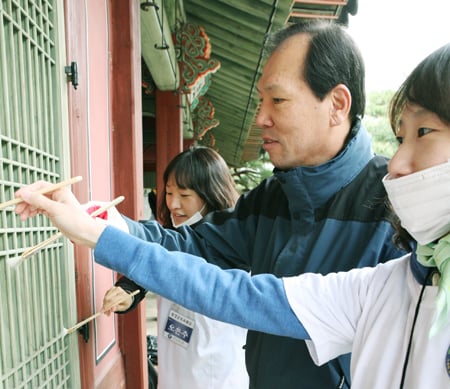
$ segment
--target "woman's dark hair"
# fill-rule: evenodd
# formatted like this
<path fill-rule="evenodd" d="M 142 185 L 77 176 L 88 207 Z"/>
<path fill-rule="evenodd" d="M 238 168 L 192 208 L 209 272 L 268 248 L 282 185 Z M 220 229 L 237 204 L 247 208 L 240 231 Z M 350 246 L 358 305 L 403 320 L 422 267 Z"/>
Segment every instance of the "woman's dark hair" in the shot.
<path fill-rule="evenodd" d="M 445 123 L 450 124 L 450 44 L 446 44 L 429 55 L 417 66 L 403 83 L 394 95 L 391 101 L 389 114 L 392 130 L 396 133 L 398 129 L 401 115 L 407 103 L 412 103 L 417 104 L 431 112 L 435 113 Z"/>
<path fill-rule="evenodd" d="M 239 196 L 228 167 L 226 163 L 219 153 L 209 147 L 197 146 L 188 149 L 179 154 L 171 160 L 166 169 L 163 176 L 164 185 L 162 189 L 162 194 L 159 200 L 159 210 L 158 214 L 161 224 L 167 227 L 172 225 L 170 217 L 170 212 L 165 201 L 166 193 L 166 185 L 170 175 L 174 175 L 178 187 L 182 189 L 189 189 L 195 191 L 200 198 L 206 203 L 206 212 L 226 209 L 234 206 Z"/>
<path fill-rule="evenodd" d="M 429 111 L 435 113 L 445 124 L 450 124 L 450 44 L 446 44 L 429 55 L 421 62 L 416 67 L 400 87 L 394 95 L 391 101 L 389 111 L 390 124 L 395 135 L 399 128 L 401 116 L 407 104 L 412 103 L 419 105 Z M 392 223 L 396 231 L 394 238 L 395 243 L 401 247 L 409 247 L 410 243 L 413 239 L 406 230 L 402 229 L 399 218 L 394 214 Z"/>
<path fill-rule="evenodd" d="M 335 87 L 340 84 L 346 85 L 352 95 L 352 103 L 350 113 L 350 118 L 352 122 L 358 117 L 363 118 L 365 109 L 365 68 L 363 59 L 359 49 L 349 34 L 345 31 L 344 27 L 334 22 L 319 20 L 314 20 L 292 24 L 276 32 L 268 37 L 265 47 L 267 55 L 271 54 L 287 39 L 298 34 L 307 34 L 310 39 L 310 46 L 305 59 L 302 77 L 320 101 Z"/>

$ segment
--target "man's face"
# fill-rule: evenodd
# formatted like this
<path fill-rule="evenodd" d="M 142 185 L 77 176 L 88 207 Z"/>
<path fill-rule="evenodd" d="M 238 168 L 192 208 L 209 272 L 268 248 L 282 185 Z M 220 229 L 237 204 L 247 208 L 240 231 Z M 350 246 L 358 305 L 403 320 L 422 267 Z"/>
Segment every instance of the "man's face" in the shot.
<path fill-rule="evenodd" d="M 330 123 L 330 116 L 333 109 L 332 99 L 327 95 L 322 102 L 313 93 L 302 77 L 302 73 L 305 54 L 309 43 L 306 35 L 296 35 L 286 40 L 269 58 L 264 67 L 262 75 L 258 83 L 258 88 L 260 100 L 260 109 L 256 121 L 257 125 L 262 129 L 263 148 L 267 151 L 273 164 L 280 169 L 287 169 L 299 166 L 314 166 L 325 162 L 335 156 L 342 146 L 344 140 L 339 138 L 337 146 L 337 140 Z"/>

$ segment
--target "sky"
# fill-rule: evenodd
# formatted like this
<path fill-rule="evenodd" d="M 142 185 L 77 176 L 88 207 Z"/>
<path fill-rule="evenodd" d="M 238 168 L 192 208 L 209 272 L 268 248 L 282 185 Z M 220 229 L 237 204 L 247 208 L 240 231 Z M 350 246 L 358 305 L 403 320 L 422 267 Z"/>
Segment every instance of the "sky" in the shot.
<path fill-rule="evenodd" d="M 350 15 L 348 30 L 360 48 L 366 65 L 366 87 L 368 92 L 390 89 L 396 90 L 417 64 L 430 53 L 441 46 L 450 42 L 450 0 L 358 0 L 358 13 L 354 16 Z"/>

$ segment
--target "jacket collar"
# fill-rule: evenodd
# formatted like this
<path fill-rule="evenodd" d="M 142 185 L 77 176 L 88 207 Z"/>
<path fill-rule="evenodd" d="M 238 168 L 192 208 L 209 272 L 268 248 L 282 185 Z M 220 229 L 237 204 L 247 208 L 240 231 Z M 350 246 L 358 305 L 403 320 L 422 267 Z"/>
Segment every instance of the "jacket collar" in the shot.
<path fill-rule="evenodd" d="M 413 275 L 417 282 L 421 285 L 425 284 L 429 285 L 433 284 L 431 279 L 430 274 L 437 270 L 436 268 L 432 268 L 424 266 L 417 261 L 417 257 L 416 250 L 417 243 L 415 241 L 412 245 L 412 250 L 410 260 L 410 267 Z"/>
<path fill-rule="evenodd" d="M 361 171 L 374 156 L 371 145 L 371 138 L 359 119 L 354 124 L 351 131 L 354 135 L 347 143 L 340 153 L 332 159 L 320 165 L 309 167 L 298 167 L 285 171 L 274 169 L 274 175 L 284 184 L 282 189 L 286 192 L 293 191 L 292 195 L 300 190 L 306 192 L 313 207 L 316 208 L 324 204 L 332 195 L 352 181 Z"/>

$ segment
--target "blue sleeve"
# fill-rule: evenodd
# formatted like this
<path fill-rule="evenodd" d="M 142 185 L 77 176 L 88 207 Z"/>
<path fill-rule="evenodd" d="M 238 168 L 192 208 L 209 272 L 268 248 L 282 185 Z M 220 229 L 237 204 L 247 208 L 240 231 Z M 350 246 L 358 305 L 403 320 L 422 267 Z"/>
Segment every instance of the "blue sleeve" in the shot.
<path fill-rule="evenodd" d="M 261 246 L 260 240 L 265 241 L 265 237 L 270 238 L 271 232 L 274 227 L 271 221 L 260 224 L 259 219 L 261 213 L 262 203 L 266 191 L 265 186 L 261 188 L 256 188 L 249 192 L 241 195 L 234 208 L 210 212 L 198 223 L 192 226 L 183 226 L 175 230 L 165 229 L 156 221 L 136 222 L 124 216 L 129 229 L 130 234 L 150 242 L 158 243 L 170 251 L 181 251 L 205 258 L 209 263 L 213 263 L 225 269 L 234 268 L 249 270 L 251 266 L 251 262 L 254 257 L 259 257 L 259 252 L 265 249 L 265 245 Z"/>
<path fill-rule="evenodd" d="M 157 221 L 136 222 L 125 217 L 130 234 L 148 242 L 152 242 L 157 243 L 170 251 L 180 251 L 207 258 L 208 262 L 214 263 L 223 268 L 234 268 L 249 269 L 249 265 L 242 257 L 250 258 L 250 254 L 245 256 L 245 251 L 248 247 L 244 245 L 243 234 L 237 234 L 236 231 L 241 231 L 236 224 L 238 219 L 231 219 L 227 226 L 227 230 L 224 230 L 217 226 L 211 223 L 204 222 L 205 218 L 201 222 L 203 234 L 198 234 L 198 228 L 193 228 L 189 226 L 182 226 L 175 230 L 164 228 Z M 209 240 L 213 239 L 214 244 Z"/>
<path fill-rule="evenodd" d="M 288 303 L 282 280 L 270 274 L 262 274 L 253 276 L 242 270 L 222 270 L 218 266 L 206 263 L 204 259 L 190 254 L 167 250 L 158 244 L 146 242 L 112 227 L 107 227 L 101 236 L 94 251 L 96 262 L 127 276 L 138 284 L 189 309 L 205 315 L 217 320 L 226 322 L 257 331 L 302 339 L 309 339 L 308 334 Z"/>

